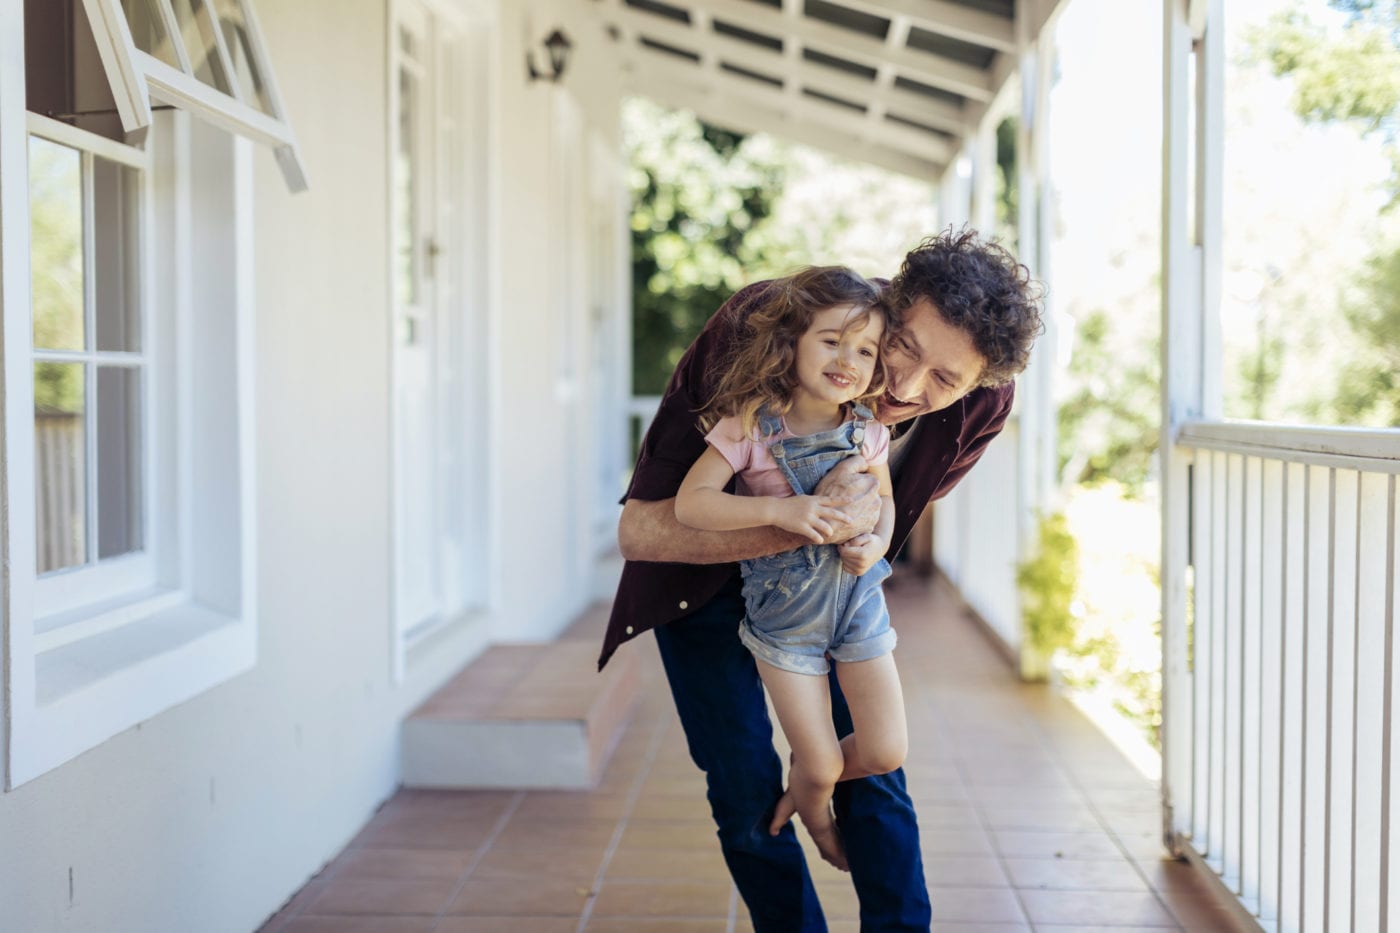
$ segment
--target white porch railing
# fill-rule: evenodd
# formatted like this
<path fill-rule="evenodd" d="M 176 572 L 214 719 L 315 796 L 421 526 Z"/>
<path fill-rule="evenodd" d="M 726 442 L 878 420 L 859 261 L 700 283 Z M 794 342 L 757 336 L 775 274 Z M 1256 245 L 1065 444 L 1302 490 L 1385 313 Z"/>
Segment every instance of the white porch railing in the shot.
<path fill-rule="evenodd" d="M 628 418 L 630 451 L 631 457 L 629 463 L 634 461 L 641 442 L 657 413 L 663 396 L 657 395 L 638 396 L 633 394 L 628 400 L 626 413 Z"/>
<path fill-rule="evenodd" d="M 1393 628 L 1397 615 L 1397 475 L 1400 471 L 1400 432 L 1287 428 L 1251 423 L 1192 423 L 1180 430 L 1176 445 L 1189 464 L 1189 548 L 1185 571 L 1186 614 L 1164 633 L 1167 643 L 1185 646 L 1185 664 L 1168 665 L 1164 789 L 1172 845 L 1212 868 L 1267 930 L 1386 930 L 1392 893 L 1400 903 L 1400 834 L 1389 830 L 1400 777 L 1392 709 L 1398 662 Z"/>

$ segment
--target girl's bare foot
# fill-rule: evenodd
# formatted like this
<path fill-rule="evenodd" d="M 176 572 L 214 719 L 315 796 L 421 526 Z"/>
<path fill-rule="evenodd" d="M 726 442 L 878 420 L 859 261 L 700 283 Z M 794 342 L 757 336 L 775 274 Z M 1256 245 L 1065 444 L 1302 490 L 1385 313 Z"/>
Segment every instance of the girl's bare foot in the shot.
<path fill-rule="evenodd" d="M 809 829 L 810 834 L 822 858 L 827 862 L 839 870 L 849 872 L 849 868 L 841 839 L 834 822 L 823 828 Z"/>

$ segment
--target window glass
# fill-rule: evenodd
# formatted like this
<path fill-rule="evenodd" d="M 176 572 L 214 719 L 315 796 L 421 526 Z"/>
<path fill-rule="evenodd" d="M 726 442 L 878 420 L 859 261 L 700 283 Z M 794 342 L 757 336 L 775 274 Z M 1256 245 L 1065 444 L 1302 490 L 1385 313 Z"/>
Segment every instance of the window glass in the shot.
<path fill-rule="evenodd" d="M 93 217 L 94 326 L 97 351 L 137 352 L 141 350 L 139 271 L 137 261 L 139 253 L 138 172 L 128 167 L 100 158 L 94 158 Z"/>
<path fill-rule="evenodd" d="M 172 67 L 180 68 L 179 59 L 160 13 L 156 0 L 122 0 L 122 6 L 136 47 L 154 56 Z"/>
<path fill-rule="evenodd" d="M 142 495 L 141 394 L 140 371 L 134 367 L 112 366 L 97 366 L 96 403 L 96 449 L 98 560 L 140 550 L 143 544 Z"/>
<path fill-rule="evenodd" d="M 195 75 L 199 80 L 226 94 L 232 94 L 231 83 L 218 56 L 214 27 L 210 12 L 204 0 L 172 0 L 172 4 Z"/>
<path fill-rule="evenodd" d="M 86 344 L 84 312 L 85 272 L 83 213 L 82 156 L 76 149 L 31 136 L 29 148 L 31 239 L 31 276 L 34 346 L 54 350 L 82 350 Z"/>
<path fill-rule="evenodd" d="M 144 492 L 142 379 L 145 372 L 139 282 L 141 231 L 139 220 L 139 171 L 37 136 L 30 136 L 31 263 L 33 324 L 37 550 L 39 573 L 77 567 L 144 547 Z"/>
<path fill-rule="evenodd" d="M 242 3 L 238 0 L 214 0 L 214 5 L 234 72 L 234 78 L 241 92 L 243 101 L 270 116 L 276 116 L 267 92 L 265 80 L 256 63 Z"/>
<path fill-rule="evenodd" d="M 87 509 L 86 436 L 84 366 L 78 363 L 37 362 L 34 371 L 36 512 L 37 528 L 37 569 L 40 574 L 85 564 L 87 551 Z"/>
<path fill-rule="evenodd" d="M 417 158 L 417 137 L 419 118 L 418 79 L 408 67 L 402 67 L 399 76 L 399 145 L 395 164 L 397 247 L 396 276 L 396 292 L 401 306 L 415 304 L 418 299 L 418 257 L 416 247 L 419 241 Z"/>

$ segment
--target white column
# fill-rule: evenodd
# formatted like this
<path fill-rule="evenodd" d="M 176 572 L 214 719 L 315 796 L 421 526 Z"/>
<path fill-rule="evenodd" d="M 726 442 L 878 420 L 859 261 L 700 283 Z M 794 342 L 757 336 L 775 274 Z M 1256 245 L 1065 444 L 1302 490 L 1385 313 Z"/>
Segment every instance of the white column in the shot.
<path fill-rule="evenodd" d="M 1191 680 L 1186 651 L 1186 575 L 1189 553 L 1190 453 L 1175 447 L 1177 430 L 1187 421 L 1220 416 L 1219 318 L 1223 135 L 1223 42 L 1220 0 L 1164 0 L 1164 127 L 1162 266 L 1162 421 L 1159 456 L 1162 481 L 1163 763 L 1164 830 L 1169 847 L 1176 849 L 1176 836 L 1191 831 L 1190 784 L 1193 762 Z M 1188 145 L 1194 128 L 1196 147 L 1193 176 Z M 1191 96 L 1193 69 L 1196 94 Z"/>
<path fill-rule="evenodd" d="M 1029 557 L 1036 545 L 1039 516 L 1055 509 L 1057 450 L 1054 380 L 1057 352 L 1053 310 L 1049 301 L 1050 244 L 1053 214 L 1049 168 L 1049 95 L 1054 59 L 1053 26 L 1045 24 L 1034 38 L 1024 5 L 1016 23 L 1020 50 L 1019 72 L 1021 92 L 1017 142 L 1018 259 L 1030 268 L 1032 275 L 1046 286 L 1047 299 L 1043 310 L 1044 332 L 1037 341 L 1028 368 L 1018 380 L 1019 443 L 1021 508 L 1019 528 L 1020 560 Z M 1026 657 L 1023 649 L 1023 672 L 1039 672 L 1044 659 Z M 995 145 L 995 130 L 993 126 L 990 144 Z"/>

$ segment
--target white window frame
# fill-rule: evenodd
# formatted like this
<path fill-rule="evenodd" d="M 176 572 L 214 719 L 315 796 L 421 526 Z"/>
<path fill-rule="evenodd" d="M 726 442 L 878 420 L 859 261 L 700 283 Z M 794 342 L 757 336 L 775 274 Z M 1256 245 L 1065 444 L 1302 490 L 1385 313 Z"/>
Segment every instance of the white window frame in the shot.
<path fill-rule="evenodd" d="M 231 78 L 234 72 L 222 31 L 215 22 L 213 30 L 215 53 L 223 73 L 230 77 L 230 96 L 196 78 L 180 37 L 180 30 L 170 0 L 151 0 L 158 8 L 164 28 L 170 36 L 182 68 L 175 68 L 135 46 L 120 0 L 83 0 L 123 127 L 129 133 L 151 125 L 153 99 L 194 113 L 233 133 L 272 147 L 290 191 L 297 192 L 307 189 L 304 166 L 275 79 L 263 36 L 250 0 L 227 0 L 238 5 L 248 29 L 249 55 L 262 80 L 271 114 L 265 113 L 245 99 L 239 83 Z M 206 5 L 206 15 L 214 15 Z"/>
<path fill-rule="evenodd" d="M 142 513 L 143 547 L 135 552 L 44 574 L 36 583 L 35 596 L 36 627 L 41 652 L 74 639 L 74 632 L 65 630 L 80 617 L 84 621 L 83 630 L 95 635 L 97 626 L 90 611 L 73 614 L 119 595 L 151 590 L 156 584 L 156 559 L 160 546 L 156 512 L 158 438 L 151 399 L 157 397 L 165 380 L 159 369 L 151 339 L 155 332 L 150 287 L 154 272 L 150 235 L 152 224 L 149 184 L 150 156 L 145 150 L 113 141 L 101 136 L 37 114 L 28 113 L 27 134 L 80 151 L 84 164 L 84 216 L 92 218 L 91 190 L 86 186 L 91 177 L 90 159 L 98 157 L 141 172 L 136 207 L 139 214 L 140 241 L 136 244 L 137 270 L 141 282 L 139 314 L 145 377 L 142 388 L 141 423 L 143 508 Z M 94 281 L 85 272 L 84 312 L 87 332 L 91 334 Z M 92 466 L 97 449 L 88 448 L 87 486 L 97 482 Z M 85 256 L 93 255 L 93 230 L 84 222 Z M 85 362 L 89 356 L 100 363 L 101 352 L 89 349 L 74 355 L 73 362 Z M 89 423 L 96 417 L 96 408 L 87 408 L 84 415 Z M 89 489 L 88 504 L 95 505 L 95 497 Z"/>
<path fill-rule="evenodd" d="M 43 774 L 124 731 L 253 667 L 257 656 L 253 214 L 252 145 L 199 124 L 181 110 L 158 116 L 145 140 L 150 177 L 159 180 L 160 198 L 149 197 L 140 291 L 157 305 L 144 336 L 170 390 L 147 393 L 151 420 L 167 426 L 158 441 L 159 486 L 172 497 L 156 507 L 149 532 L 163 542 L 155 561 L 155 584 L 50 618 L 40 618 L 36 550 L 28 152 L 31 115 L 26 111 L 23 0 L 0 0 L 0 20 L 17 25 L 0 30 L 0 314 L 3 330 L 0 501 L 1 632 L 0 729 L 7 791 Z"/>

